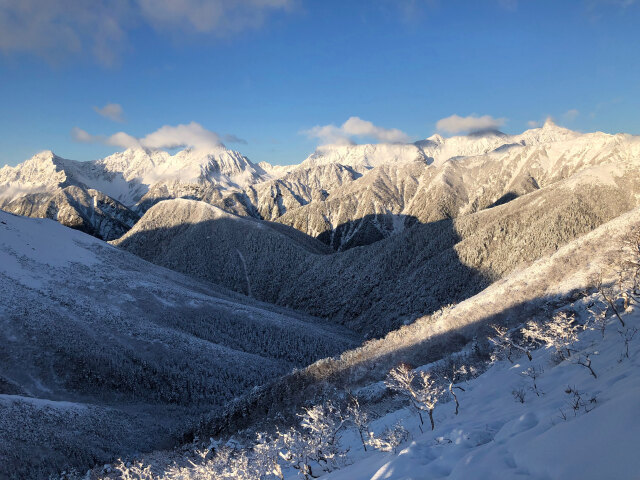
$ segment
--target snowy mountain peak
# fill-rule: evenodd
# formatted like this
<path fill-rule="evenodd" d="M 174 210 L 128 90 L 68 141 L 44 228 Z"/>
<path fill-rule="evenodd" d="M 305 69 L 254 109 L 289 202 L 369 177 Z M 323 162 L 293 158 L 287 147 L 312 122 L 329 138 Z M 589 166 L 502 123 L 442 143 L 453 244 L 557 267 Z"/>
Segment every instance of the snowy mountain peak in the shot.
<path fill-rule="evenodd" d="M 433 134 L 433 135 L 427 138 L 426 140 L 437 144 L 441 144 L 445 142 L 445 141 L 444 137 L 439 134 Z"/>
<path fill-rule="evenodd" d="M 64 169 L 65 165 L 69 162 L 57 156 L 51 150 L 45 150 L 35 155 L 28 160 L 14 167 L 6 166 L 0 168 L 0 198 L 12 198 L 18 195 L 22 195 L 50 190 L 54 188 L 67 180 L 67 175 Z"/>
<path fill-rule="evenodd" d="M 521 134 L 511 138 L 524 145 L 535 145 L 545 143 L 551 143 L 575 139 L 581 136 L 581 133 L 559 126 L 550 117 L 545 120 L 544 126 L 527 130 Z"/>
<path fill-rule="evenodd" d="M 320 165 L 339 164 L 356 168 L 368 169 L 386 163 L 396 163 L 407 162 L 425 159 L 424 153 L 416 144 L 391 144 L 381 143 L 379 144 L 371 144 L 328 146 L 319 147 L 316 151 L 300 164 L 300 167 L 307 168 Z"/>

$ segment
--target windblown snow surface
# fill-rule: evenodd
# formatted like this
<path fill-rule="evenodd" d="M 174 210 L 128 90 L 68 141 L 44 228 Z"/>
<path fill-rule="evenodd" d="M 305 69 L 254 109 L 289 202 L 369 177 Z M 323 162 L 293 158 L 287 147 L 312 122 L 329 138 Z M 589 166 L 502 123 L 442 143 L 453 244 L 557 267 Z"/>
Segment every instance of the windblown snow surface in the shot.
<path fill-rule="evenodd" d="M 460 413 L 455 416 L 453 402 L 438 405 L 434 411 L 436 430 L 420 433 L 416 416 L 406 409 L 392 412 L 374 422 L 372 428 L 378 434 L 387 426 L 400 422 L 411 432 L 413 438 L 394 453 L 365 454 L 354 432 L 344 439 L 357 459 L 354 464 L 326 476 L 327 480 L 370 480 L 469 479 L 638 479 L 640 474 L 640 456 L 637 451 L 640 434 L 640 339 L 637 335 L 630 345 L 628 359 L 624 354 L 624 344 L 619 333 L 620 325 L 617 319 L 611 318 L 603 338 L 600 331 L 586 331 L 581 334 L 577 349 L 570 359 L 556 365 L 551 350 L 536 350 L 530 363 L 524 355 L 512 364 L 505 360 L 496 364 L 479 377 L 460 385 L 466 390 L 459 393 Z M 539 396 L 531 389 L 532 381 L 521 374 L 533 365 L 545 369 L 537 383 Z M 597 379 L 584 367 L 575 363 L 581 354 L 590 354 Z M 640 327 L 640 311 L 635 310 L 624 319 L 630 327 Z M 570 404 L 575 398 L 569 389 L 579 392 L 586 405 L 575 412 Z M 521 389 L 525 391 L 524 404 L 514 399 L 512 391 Z M 592 299 L 587 298 L 572 306 L 578 311 L 583 311 Z"/>

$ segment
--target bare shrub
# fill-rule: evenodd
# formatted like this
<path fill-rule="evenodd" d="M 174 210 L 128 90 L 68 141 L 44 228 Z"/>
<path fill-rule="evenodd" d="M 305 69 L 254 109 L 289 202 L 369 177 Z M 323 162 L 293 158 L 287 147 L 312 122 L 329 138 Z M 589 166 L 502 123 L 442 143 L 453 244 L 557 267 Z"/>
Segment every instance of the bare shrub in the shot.
<path fill-rule="evenodd" d="M 429 372 L 424 371 L 420 371 L 418 376 L 404 363 L 390 371 L 385 382 L 388 388 L 397 391 L 408 398 L 412 407 L 418 414 L 421 426 L 424 424 L 421 412 L 424 411 L 428 412 L 432 431 L 435 427 L 433 416 L 433 412 L 443 392 L 442 386 L 433 378 Z"/>

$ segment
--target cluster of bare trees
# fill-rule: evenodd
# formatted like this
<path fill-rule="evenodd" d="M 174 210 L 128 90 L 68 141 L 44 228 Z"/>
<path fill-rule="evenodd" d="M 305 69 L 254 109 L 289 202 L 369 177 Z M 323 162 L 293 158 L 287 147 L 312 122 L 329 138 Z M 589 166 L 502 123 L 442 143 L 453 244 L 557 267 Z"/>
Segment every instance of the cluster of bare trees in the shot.
<path fill-rule="evenodd" d="M 384 451 L 395 451 L 398 445 L 407 439 L 407 432 L 401 427 L 386 430 L 379 438 L 369 430 L 371 416 L 361 408 L 358 398 L 351 396 L 347 408 L 341 409 L 332 401 L 306 408 L 299 416 L 299 426 L 277 431 L 272 435 L 259 433 L 254 444 L 248 448 L 234 448 L 226 446 L 198 451 L 195 460 L 190 460 L 188 465 L 171 467 L 159 475 L 154 475 L 151 467 L 140 464 L 125 464 L 121 462 L 116 467 L 122 479 L 151 480 L 253 480 L 284 479 L 283 469 L 294 468 L 304 480 L 316 478 L 322 473 L 330 472 L 348 463 L 348 448 L 341 443 L 342 434 L 346 428 L 358 429 L 364 450 L 368 446 Z"/>
<path fill-rule="evenodd" d="M 509 330 L 503 326 L 491 325 L 494 333 L 489 339 L 494 346 L 492 361 L 506 359 L 512 363 L 517 354 L 525 354 L 532 361 L 531 350 L 540 347 L 553 349 L 557 361 L 569 360 L 574 364 L 586 368 L 594 379 L 598 378 L 593 363 L 593 358 L 598 352 L 579 351 L 573 347 L 579 340 L 579 332 L 585 330 L 599 330 L 604 338 L 606 328 L 617 324 L 617 331 L 623 343 L 623 348 L 619 362 L 629 357 L 629 345 L 638 333 L 638 328 L 628 323 L 622 316 L 633 306 L 640 304 L 640 229 L 636 229 L 623 243 L 620 256 L 614 264 L 615 273 L 613 281 L 605 282 L 602 272 L 592 279 L 592 285 L 596 293 L 592 298 L 587 308 L 589 315 L 584 323 L 579 323 L 574 314 L 564 311 L 557 312 L 550 320 L 542 322 L 529 322 L 520 329 Z M 530 366 L 520 374 L 531 380 L 531 389 L 538 397 L 541 392 L 538 387 L 537 381 L 544 372 L 541 366 Z M 575 412 L 580 410 L 576 405 L 584 407 L 585 413 L 593 409 L 594 398 L 589 400 L 589 404 L 583 405 L 582 397 L 576 393 L 575 387 L 570 387 L 567 392 L 574 394 L 571 406 Z M 524 403 L 525 389 L 516 389 L 512 392 L 517 401 Z"/>

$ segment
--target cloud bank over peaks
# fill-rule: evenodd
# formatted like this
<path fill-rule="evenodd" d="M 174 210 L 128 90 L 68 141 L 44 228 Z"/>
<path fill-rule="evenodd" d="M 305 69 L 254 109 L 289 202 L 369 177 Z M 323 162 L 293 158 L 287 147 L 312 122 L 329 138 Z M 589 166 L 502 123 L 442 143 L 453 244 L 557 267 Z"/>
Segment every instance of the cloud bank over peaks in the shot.
<path fill-rule="evenodd" d="M 83 143 L 100 143 L 122 148 L 132 148 L 137 147 L 153 149 L 192 148 L 204 150 L 223 146 L 220 136 L 215 132 L 206 129 L 196 121 L 188 124 L 181 124 L 174 126 L 166 125 L 143 137 L 135 137 L 124 132 L 119 132 L 109 136 L 101 135 L 93 135 L 75 126 L 70 133 L 75 141 Z M 247 142 L 233 135 L 226 135 L 225 139 L 238 143 Z"/>
<path fill-rule="evenodd" d="M 406 143 L 410 141 L 410 137 L 405 133 L 398 129 L 393 128 L 389 129 L 374 125 L 372 122 L 364 120 L 356 116 L 352 116 L 339 127 L 332 124 L 321 126 L 317 126 L 301 132 L 311 138 L 319 138 L 321 146 L 330 145 L 348 145 L 356 143 L 355 139 L 371 138 L 380 143 Z"/>
<path fill-rule="evenodd" d="M 506 122 L 506 118 L 495 118 L 489 115 L 478 116 L 474 114 L 464 117 L 455 114 L 448 117 L 440 119 L 436 124 L 437 130 L 451 134 L 470 133 L 487 130 L 496 130 L 503 126 Z"/>

